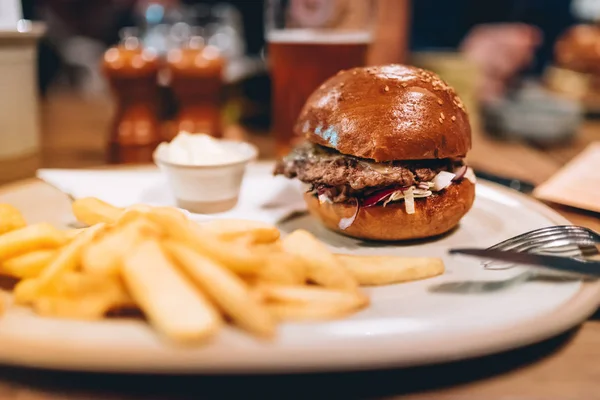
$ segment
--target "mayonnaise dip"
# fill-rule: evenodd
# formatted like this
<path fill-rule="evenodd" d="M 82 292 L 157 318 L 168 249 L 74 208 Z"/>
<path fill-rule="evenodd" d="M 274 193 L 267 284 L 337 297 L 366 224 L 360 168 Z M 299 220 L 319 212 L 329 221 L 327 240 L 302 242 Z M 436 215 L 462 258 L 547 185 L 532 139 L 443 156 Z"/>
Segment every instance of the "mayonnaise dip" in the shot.
<path fill-rule="evenodd" d="M 157 149 L 157 155 L 164 161 L 174 164 L 196 166 L 207 166 L 229 164 L 244 161 L 248 156 L 242 152 L 235 146 L 231 146 L 229 141 L 222 141 L 205 134 L 192 134 L 188 132 L 182 131 L 170 143 L 162 142 Z"/>

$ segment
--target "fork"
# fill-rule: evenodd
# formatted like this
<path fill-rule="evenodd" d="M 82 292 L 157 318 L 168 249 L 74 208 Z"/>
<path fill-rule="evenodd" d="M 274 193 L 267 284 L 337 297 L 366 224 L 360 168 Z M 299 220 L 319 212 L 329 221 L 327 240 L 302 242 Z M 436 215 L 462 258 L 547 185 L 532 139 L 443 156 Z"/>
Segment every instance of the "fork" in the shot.
<path fill-rule="evenodd" d="M 584 227 L 569 225 L 542 228 L 522 234 L 489 247 L 491 249 L 508 250 L 529 252 L 550 253 L 554 255 L 560 255 L 573 254 L 575 248 L 578 254 L 572 257 L 580 257 L 600 254 L 596 245 L 600 243 L 600 235 L 594 231 Z M 462 281 L 448 282 L 432 286 L 429 290 L 435 292 L 458 293 L 482 293 L 503 290 L 536 278 L 556 279 L 569 279 L 568 275 L 563 273 L 557 274 L 528 267 L 524 272 L 504 280 L 484 281 Z M 486 266 L 492 264 L 488 262 Z"/>
<path fill-rule="evenodd" d="M 490 247 L 488 249 L 520 251 L 549 254 L 558 256 L 573 257 L 577 258 L 596 255 L 600 253 L 595 244 L 600 242 L 600 235 L 594 231 L 585 227 L 570 225 L 561 225 L 548 227 L 538 229 L 515 236 Z M 498 270 L 512 268 L 514 265 L 493 261 L 484 262 L 484 268 Z M 505 265 L 502 267 L 491 267 L 495 264 Z"/>

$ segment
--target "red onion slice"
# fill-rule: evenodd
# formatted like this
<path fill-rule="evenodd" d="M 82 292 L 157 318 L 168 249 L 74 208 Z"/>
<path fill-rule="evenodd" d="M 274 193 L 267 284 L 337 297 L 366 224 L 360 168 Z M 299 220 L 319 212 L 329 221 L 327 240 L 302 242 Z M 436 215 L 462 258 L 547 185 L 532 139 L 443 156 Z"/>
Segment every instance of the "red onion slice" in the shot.
<path fill-rule="evenodd" d="M 380 202 L 385 200 L 395 192 L 401 190 L 405 190 L 405 188 L 399 187 L 390 188 L 381 190 L 374 193 L 364 199 L 363 200 L 361 205 L 365 208 L 373 206 Z"/>
<path fill-rule="evenodd" d="M 320 195 L 325 195 L 330 196 L 331 190 L 331 188 L 324 187 L 320 187 L 316 189 L 319 196 Z"/>
<path fill-rule="evenodd" d="M 355 198 L 355 202 L 356 208 L 354 213 L 351 217 L 345 218 L 340 219 L 338 226 L 341 230 L 344 230 L 350 227 L 355 221 L 359 213 L 360 209 L 360 205 L 359 201 Z"/>
<path fill-rule="evenodd" d="M 455 177 L 451 180 L 453 181 L 457 181 L 462 179 L 466 173 L 468 168 L 467 165 L 462 165 L 455 173 Z"/>

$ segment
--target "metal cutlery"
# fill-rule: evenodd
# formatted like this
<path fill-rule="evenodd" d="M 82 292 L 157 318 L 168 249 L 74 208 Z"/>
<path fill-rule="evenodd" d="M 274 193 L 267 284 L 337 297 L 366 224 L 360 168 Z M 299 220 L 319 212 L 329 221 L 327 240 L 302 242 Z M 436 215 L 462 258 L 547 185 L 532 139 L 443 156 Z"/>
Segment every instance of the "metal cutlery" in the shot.
<path fill-rule="evenodd" d="M 523 272 L 507 279 L 488 281 L 462 281 L 448 282 L 430 287 L 430 291 L 437 292 L 464 293 L 474 293 L 487 292 L 505 289 L 532 279 L 559 280 L 573 278 L 575 272 L 579 273 L 578 278 L 583 274 L 596 276 L 600 275 L 600 262 L 583 261 L 586 257 L 600 254 L 597 246 L 600 242 L 600 235 L 589 228 L 570 225 L 547 227 L 524 233 L 499 243 L 486 249 L 467 249 L 478 255 L 490 255 L 483 258 L 507 261 L 513 263 L 509 265 L 540 263 L 545 267 L 557 261 L 563 266 L 574 267 L 569 274 L 565 273 L 565 267 L 558 273 L 542 268 L 528 268 Z M 539 258 L 519 258 L 525 256 L 539 256 Z M 488 262 L 483 265 L 489 268 L 492 263 Z M 455 249 L 456 253 L 462 249 Z"/>
<path fill-rule="evenodd" d="M 582 276 L 596 278 L 600 277 L 600 261 L 587 261 L 575 259 L 576 258 L 522 252 L 471 248 L 466 248 L 462 249 L 451 249 L 449 254 L 461 254 L 489 259 L 489 258 L 504 261 L 546 269 L 554 270 L 562 272 L 577 274 Z"/>
<path fill-rule="evenodd" d="M 600 235 L 593 230 L 583 227 L 571 225 L 562 225 L 560 226 L 552 226 L 534 230 L 508 239 L 488 248 L 491 250 L 510 250 L 522 252 L 532 252 L 542 254 L 558 255 L 566 257 L 577 257 L 575 258 L 587 257 L 600 254 L 600 252 L 595 244 L 600 242 Z M 515 266 L 510 264 L 494 262 L 485 262 L 484 267 L 488 269 L 505 269 Z"/>
<path fill-rule="evenodd" d="M 600 235 L 594 231 L 584 227 L 572 225 L 560 225 L 558 226 L 553 226 L 537 229 L 511 238 L 490 247 L 489 249 L 523 251 L 527 251 L 536 248 L 554 244 L 559 245 L 593 246 L 600 242 Z M 565 241 L 558 244 L 555 244 L 559 241 Z"/>
<path fill-rule="evenodd" d="M 474 170 L 476 177 L 493 182 L 510 188 L 526 194 L 530 194 L 534 190 L 535 186 L 533 183 L 526 181 L 514 178 L 502 176 L 494 174 L 484 171 L 477 169 Z"/>

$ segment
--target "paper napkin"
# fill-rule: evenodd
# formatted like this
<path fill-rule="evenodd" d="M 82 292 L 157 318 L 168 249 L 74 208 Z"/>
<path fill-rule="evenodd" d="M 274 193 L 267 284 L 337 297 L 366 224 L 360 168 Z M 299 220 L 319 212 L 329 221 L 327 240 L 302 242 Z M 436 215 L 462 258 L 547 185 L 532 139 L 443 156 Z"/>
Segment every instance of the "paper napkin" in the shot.
<path fill-rule="evenodd" d="M 584 151 L 568 163 L 547 181 L 536 188 L 534 192 L 534 196 L 540 199 L 591 211 L 600 212 L 600 142 L 594 142 L 587 147 Z"/>
<path fill-rule="evenodd" d="M 138 203 L 157 205 L 175 206 L 176 202 L 161 172 L 154 168 L 138 170 L 85 170 L 43 169 L 38 171 L 38 177 L 76 198 L 93 196 L 115 205 L 123 207 Z M 271 165 L 255 164 L 248 167 L 241 189 L 239 201 L 235 208 L 227 212 L 207 215 L 192 214 L 192 218 L 198 220 L 220 218 L 249 218 L 274 224 L 292 213 L 307 210 L 302 197 L 303 187 L 297 182 L 279 176 L 273 178 Z"/>

